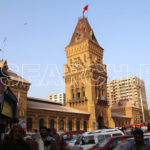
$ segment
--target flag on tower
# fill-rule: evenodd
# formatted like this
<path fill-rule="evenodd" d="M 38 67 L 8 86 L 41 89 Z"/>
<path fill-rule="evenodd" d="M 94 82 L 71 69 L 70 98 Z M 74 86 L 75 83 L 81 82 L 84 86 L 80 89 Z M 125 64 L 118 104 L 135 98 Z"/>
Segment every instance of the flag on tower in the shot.
<path fill-rule="evenodd" d="M 83 9 L 83 16 L 85 12 L 86 11 L 88 10 L 88 5 L 86 5 Z"/>

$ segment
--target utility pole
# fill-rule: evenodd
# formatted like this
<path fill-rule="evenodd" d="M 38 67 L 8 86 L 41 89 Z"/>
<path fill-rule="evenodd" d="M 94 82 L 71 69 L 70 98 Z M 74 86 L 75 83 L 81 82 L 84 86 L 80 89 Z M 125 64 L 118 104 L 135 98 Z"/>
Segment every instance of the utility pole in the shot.
<path fill-rule="evenodd" d="M 145 122 L 145 118 L 143 105 L 142 94 L 141 89 L 141 85 L 139 85 L 140 98 L 141 108 L 142 114 L 142 118 L 143 124 Z"/>

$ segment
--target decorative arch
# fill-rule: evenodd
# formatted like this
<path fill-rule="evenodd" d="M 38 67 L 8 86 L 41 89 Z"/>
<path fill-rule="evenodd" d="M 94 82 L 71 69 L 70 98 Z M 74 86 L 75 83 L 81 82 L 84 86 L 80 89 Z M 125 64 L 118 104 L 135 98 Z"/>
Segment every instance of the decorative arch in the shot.
<path fill-rule="evenodd" d="M 68 125 L 69 132 L 70 131 L 72 131 L 72 120 L 69 120 Z"/>
<path fill-rule="evenodd" d="M 53 129 L 54 129 L 55 123 L 54 119 L 51 119 L 50 122 L 50 128 Z"/>
<path fill-rule="evenodd" d="M 39 128 L 43 127 L 44 125 L 44 119 L 40 119 L 39 122 Z"/>
<path fill-rule="evenodd" d="M 80 122 L 81 121 L 77 120 L 76 125 L 76 130 L 79 131 L 80 129 Z"/>
<path fill-rule="evenodd" d="M 27 118 L 27 131 L 32 131 L 32 118 Z"/>
<path fill-rule="evenodd" d="M 99 129 L 103 129 L 104 127 L 104 120 L 102 116 L 103 115 L 100 115 L 97 120 L 97 128 Z"/>
<path fill-rule="evenodd" d="M 64 120 L 62 120 L 64 119 L 60 120 L 59 124 L 59 128 L 62 130 L 64 130 Z"/>

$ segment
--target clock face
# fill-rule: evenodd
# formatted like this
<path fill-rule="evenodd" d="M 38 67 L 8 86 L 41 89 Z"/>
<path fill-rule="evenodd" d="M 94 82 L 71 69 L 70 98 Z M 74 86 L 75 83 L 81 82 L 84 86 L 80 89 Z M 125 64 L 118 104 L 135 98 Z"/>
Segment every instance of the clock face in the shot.
<path fill-rule="evenodd" d="M 74 64 L 74 67 L 78 67 L 79 65 L 78 61 L 77 63 L 76 61 Z"/>
<path fill-rule="evenodd" d="M 76 41 L 80 40 L 81 36 L 81 35 L 78 31 L 76 34 L 76 39 L 75 37 Z"/>
<path fill-rule="evenodd" d="M 77 42 L 81 40 L 82 36 L 82 34 L 78 31 L 77 30 L 75 37 L 75 41 Z"/>

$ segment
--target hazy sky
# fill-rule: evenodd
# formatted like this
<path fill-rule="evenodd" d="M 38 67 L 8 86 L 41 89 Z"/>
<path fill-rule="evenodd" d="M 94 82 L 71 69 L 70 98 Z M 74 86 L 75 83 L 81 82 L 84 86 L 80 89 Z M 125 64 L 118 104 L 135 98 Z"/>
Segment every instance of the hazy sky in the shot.
<path fill-rule="evenodd" d="M 0 48 L 5 51 L 4 58 L 1 51 L 0 57 L 7 59 L 10 68 L 30 82 L 32 84 L 29 92 L 29 96 L 44 98 L 48 99 L 48 95 L 52 93 L 65 92 L 65 85 L 63 79 L 64 65 L 66 62 L 65 48 L 69 43 L 79 17 L 82 16 L 83 7 L 87 4 L 89 4 L 88 17 L 89 22 L 94 31 L 94 32 L 99 43 L 104 49 L 104 63 L 108 65 L 108 72 L 109 80 L 133 76 L 137 76 L 144 79 L 146 85 L 147 97 L 150 105 L 150 63 L 149 59 L 150 55 L 150 0 L 0 0 Z"/>

